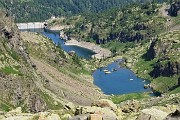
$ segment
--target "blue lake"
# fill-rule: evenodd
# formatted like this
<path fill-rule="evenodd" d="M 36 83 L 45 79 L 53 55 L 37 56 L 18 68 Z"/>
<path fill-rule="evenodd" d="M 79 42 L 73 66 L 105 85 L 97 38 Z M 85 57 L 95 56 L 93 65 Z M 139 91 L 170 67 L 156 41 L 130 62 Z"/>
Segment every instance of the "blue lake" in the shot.
<path fill-rule="evenodd" d="M 92 51 L 88 49 L 77 46 L 71 45 L 67 45 L 63 44 L 66 42 L 64 40 L 60 39 L 59 34 L 55 33 L 45 32 L 43 30 L 42 34 L 49 38 L 56 44 L 60 44 L 62 49 L 67 52 L 71 51 L 75 51 L 78 56 L 86 59 L 90 59 L 92 55 L 96 54 Z"/>
<path fill-rule="evenodd" d="M 98 86 L 104 93 L 108 95 L 112 94 L 116 95 L 132 93 L 139 92 L 144 92 L 151 91 L 151 89 L 150 88 L 146 89 L 144 89 L 144 84 L 149 84 L 149 81 L 147 81 L 137 77 L 132 71 L 126 68 L 123 68 L 119 66 L 119 63 L 123 61 L 119 60 L 116 62 L 114 62 L 110 64 L 106 67 L 98 69 L 97 70 L 93 72 L 94 84 Z M 90 59 L 93 54 L 96 54 L 90 50 L 81 47 L 75 46 L 69 46 L 64 44 L 64 40 L 60 39 L 59 34 L 55 32 L 46 32 L 42 29 L 30 29 L 32 30 L 27 30 L 33 32 L 38 32 L 44 35 L 50 39 L 56 44 L 60 44 L 62 49 L 67 52 L 71 51 L 71 50 L 75 51 L 78 56 L 86 59 Z M 107 71 L 112 73 L 107 74 L 103 71 L 105 70 L 109 70 Z M 20 30 L 23 31 L 28 31 L 26 30 Z M 113 70 L 114 68 L 114 72 Z"/>
<path fill-rule="evenodd" d="M 112 94 L 116 95 L 132 93 L 139 92 L 144 92 L 151 91 L 151 89 L 144 89 L 144 84 L 149 84 L 149 81 L 147 81 L 137 77 L 131 70 L 125 68 L 121 68 L 119 65 L 119 62 L 113 62 L 106 67 L 98 69 L 93 73 L 94 80 L 94 84 L 98 86 L 104 93 L 109 95 Z M 103 71 L 107 71 L 106 70 L 110 71 L 112 73 L 107 74 Z M 114 68 L 117 71 L 113 71 Z"/>
<path fill-rule="evenodd" d="M 29 29 L 27 30 L 22 30 L 20 31 L 25 31 L 38 32 L 42 34 L 50 39 L 56 44 L 59 45 L 57 44 L 61 45 L 61 47 L 64 51 L 68 52 L 71 51 L 75 51 L 78 56 L 86 59 L 90 59 L 92 55 L 96 54 L 92 51 L 88 49 L 77 46 L 71 45 L 67 45 L 63 44 L 66 42 L 59 37 L 59 31 L 58 33 L 56 32 L 45 32 L 44 29 Z"/>

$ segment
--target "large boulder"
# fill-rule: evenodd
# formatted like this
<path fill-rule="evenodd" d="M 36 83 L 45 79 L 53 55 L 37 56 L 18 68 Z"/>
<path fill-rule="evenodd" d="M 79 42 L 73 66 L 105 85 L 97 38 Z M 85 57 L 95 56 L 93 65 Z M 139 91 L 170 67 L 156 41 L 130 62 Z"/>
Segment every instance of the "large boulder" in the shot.
<path fill-rule="evenodd" d="M 180 107 L 173 112 L 168 115 L 165 120 L 180 120 Z"/>
<path fill-rule="evenodd" d="M 168 11 L 168 13 L 171 17 L 172 16 L 176 17 L 178 14 L 179 9 L 180 11 L 180 2 L 174 2 L 176 3 L 172 3 Z"/>
<path fill-rule="evenodd" d="M 103 108 L 94 106 L 92 107 L 83 107 L 82 110 L 82 114 L 97 114 L 102 115 L 103 119 L 104 120 L 108 120 L 108 119 L 105 118 L 113 118 L 109 120 L 113 120 L 116 120 L 117 118 L 117 116 L 114 111 L 108 108 Z"/>
<path fill-rule="evenodd" d="M 52 114 L 48 116 L 47 115 L 47 120 L 60 120 L 60 117 L 56 114 Z"/>
<path fill-rule="evenodd" d="M 88 114 L 81 114 L 83 115 L 78 115 L 68 119 L 69 120 L 89 120 L 89 116 L 91 115 Z"/>
<path fill-rule="evenodd" d="M 66 120 L 72 117 L 71 116 L 70 114 L 66 114 L 61 117 L 63 120 Z"/>
<path fill-rule="evenodd" d="M 117 120 L 117 117 L 115 116 L 113 116 L 105 114 L 104 113 L 103 118 L 102 120 Z"/>
<path fill-rule="evenodd" d="M 45 120 L 48 115 L 51 113 L 47 112 L 41 112 L 40 111 L 38 120 Z"/>
<path fill-rule="evenodd" d="M 90 120 L 102 120 L 103 119 L 102 114 L 90 114 Z"/>
<path fill-rule="evenodd" d="M 142 114 L 135 120 L 157 120 L 155 117 L 148 114 Z"/>
<path fill-rule="evenodd" d="M 92 102 L 92 106 L 95 106 L 103 108 L 109 108 L 114 111 L 118 110 L 117 109 L 117 106 L 110 100 L 106 99 L 103 99 L 96 101 L 93 103 Z"/>
<path fill-rule="evenodd" d="M 73 110 L 74 111 L 75 110 L 75 106 L 72 102 L 68 102 L 65 106 L 68 110 Z"/>
<path fill-rule="evenodd" d="M 136 119 L 139 120 L 161 120 L 165 119 L 168 115 L 169 114 L 165 112 L 155 108 L 151 108 L 149 109 L 144 109 L 140 112 L 142 112 L 141 115 Z"/>
<path fill-rule="evenodd" d="M 120 105 L 121 110 L 122 108 L 122 112 L 126 113 L 137 112 L 139 111 L 141 106 L 139 102 L 135 100 L 129 100 L 124 102 L 123 101 Z"/>

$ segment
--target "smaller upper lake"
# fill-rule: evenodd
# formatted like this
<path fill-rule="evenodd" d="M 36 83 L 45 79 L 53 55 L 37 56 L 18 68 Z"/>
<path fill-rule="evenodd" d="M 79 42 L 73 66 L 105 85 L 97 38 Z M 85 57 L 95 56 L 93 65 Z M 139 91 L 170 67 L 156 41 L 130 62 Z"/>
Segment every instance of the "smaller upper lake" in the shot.
<path fill-rule="evenodd" d="M 65 45 L 65 41 L 61 39 L 60 40 L 59 34 L 55 33 L 46 32 L 42 32 L 42 34 L 49 38 L 56 44 L 60 44 L 62 49 L 67 52 L 71 51 L 75 51 L 78 56 L 86 59 L 90 59 L 92 55 L 96 54 L 92 51 L 88 49 L 77 46 L 71 45 Z"/>
<path fill-rule="evenodd" d="M 27 29 L 29 30 L 24 29 L 26 30 L 22 30 L 20 31 L 25 31 L 38 32 L 42 34 L 52 40 L 54 43 L 58 45 L 59 44 L 60 44 L 62 49 L 67 52 L 71 51 L 75 51 L 78 56 L 86 59 L 90 59 L 92 55 L 96 54 L 91 50 L 77 46 L 71 45 L 65 45 L 65 41 L 61 39 L 58 33 L 56 32 L 44 31 L 44 29 Z"/>
<path fill-rule="evenodd" d="M 144 92 L 151 91 L 151 89 L 150 88 L 146 89 L 144 89 L 144 84 L 149 84 L 149 81 L 147 81 L 137 77 L 131 70 L 124 68 L 123 68 L 119 66 L 119 62 L 113 62 L 106 67 L 98 69 L 93 73 L 94 80 L 94 84 L 98 86 L 104 93 L 109 95 L 112 94 L 116 95 L 132 93 L 139 92 Z"/>

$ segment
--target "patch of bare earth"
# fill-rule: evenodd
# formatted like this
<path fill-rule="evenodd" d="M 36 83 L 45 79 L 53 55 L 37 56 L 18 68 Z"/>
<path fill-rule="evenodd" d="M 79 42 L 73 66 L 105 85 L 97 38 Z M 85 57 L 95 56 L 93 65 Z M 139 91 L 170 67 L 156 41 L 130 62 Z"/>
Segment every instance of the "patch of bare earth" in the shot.
<path fill-rule="evenodd" d="M 44 62 L 39 60 L 32 57 L 31 58 L 32 62 L 36 65 L 37 71 L 40 74 L 48 81 L 45 87 L 56 94 L 58 96 L 62 98 L 72 102 L 76 104 L 86 105 L 90 105 L 93 101 L 103 97 L 102 93 L 99 92 L 95 86 L 91 83 L 84 80 L 81 81 L 73 79 L 73 78 L 61 72 L 55 68 Z"/>

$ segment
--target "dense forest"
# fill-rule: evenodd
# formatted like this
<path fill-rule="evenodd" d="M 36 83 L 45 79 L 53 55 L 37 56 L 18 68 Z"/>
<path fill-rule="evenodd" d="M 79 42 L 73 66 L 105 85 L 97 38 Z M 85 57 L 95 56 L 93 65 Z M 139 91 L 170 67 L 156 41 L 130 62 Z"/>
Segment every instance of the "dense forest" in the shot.
<path fill-rule="evenodd" d="M 137 2 L 141 3 L 145 1 L 150 1 L 148 0 L 1 0 L 0 3 L 0 8 L 5 8 L 13 15 L 16 22 L 20 22 L 37 21 L 43 21 L 50 18 L 52 16 L 66 16 L 81 13 L 98 13 L 111 8 L 119 8 L 129 4 L 133 2 Z M 161 1 L 163 0 L 158 0 Z"/>
<path fill-rule="evenodd" d="M 114 40 L 121 42 L 140 42 L 141 40 L 145 40 L 154 36 L 159 32 L 165 29 L 165 27 L 163 23 L 167 20 L 162 17 L 158 16 L 157 17 L 158 9 L 158 4 L 154 3 L 148 3 L 140 5 L 136 3 L 136 4 L 127 5 L 127 6 L 120 9 L 118 8 L 110 9 L 106 11 L 99 14 L 84 14 L 80 16 L 76 16 L 68 17 L 67 16 L 65 20 L 60 20 L 58 19 L 51 22 L 50 24 L 71 25 L 75 27 L 68 29 L 64 30 L 67 36 L 76 38 L 79 40 L 91 42 L 95 42 L 98 44 L 105 44 L 110 42 Z M 116 50 L 119 46 L 119 44 L 116 44 Z"/>

